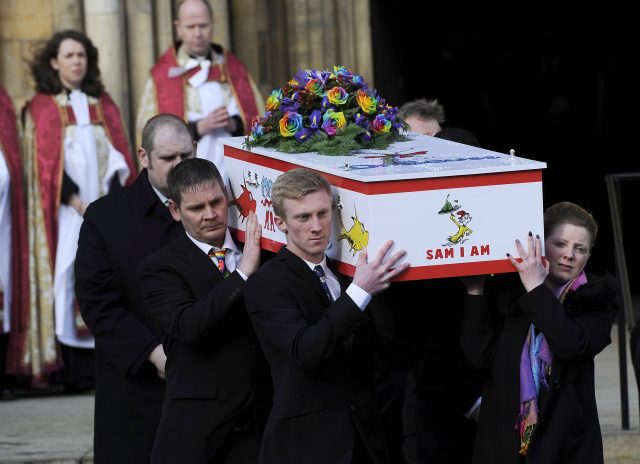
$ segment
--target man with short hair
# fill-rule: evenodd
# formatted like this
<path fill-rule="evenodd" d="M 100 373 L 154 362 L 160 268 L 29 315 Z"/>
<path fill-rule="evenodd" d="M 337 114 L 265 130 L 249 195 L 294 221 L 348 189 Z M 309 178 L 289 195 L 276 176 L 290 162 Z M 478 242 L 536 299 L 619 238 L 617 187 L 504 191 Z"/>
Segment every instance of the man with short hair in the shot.
<path fill-rule="evenodd" d="M 424 135 L 435 136 L 441 130 L 445 120 L 445 111 L 443 106 L 436 100 L 416 99 L 401 106 L 398 112 L 398 117 L 404 120 L 409 125 L 409 131 Z"/>
<path fill-rule="evenodd" d="M 138 133 L 149 117 L 160 112 L 175 114 L 188 122 L 198 143 L 197 157 L 208 159 L 216 164 L 222 175 L 226 179 L 222 163 L 223 156 L 221 147 L 214 140 L 218 138 L 248 133 L 253 119 L 264 110 L 262 97 L 243 63 L 229 51 L 211 41 L 213 30 L 213 16 L 211 7 L 206 0 L 183 0 L 179 4 L 174 24 L 179 41 L 171 45 L 153 66 L 138 109 L 137 122 Z"/>
<path fill-rule="evenodd" d="M 330 186 L 321 175 L 303 168 L 297 168 L 280 175 L 273 186 L 272 195 L 276 226 L 287 236 L 287 245 L 249 279 L 245 293 L 247 308 L 272 371 L 274 390 L 274 403 L 263 437 L 260 459 L 262 463 L 386 463 L 388 459 L 382 427 L 375 408 L 372 361 L 373 343 L 376 337 L 367 309 L 371 296 L 387 288 L 391 279 L 408 269 L 408 263 L 392 268 L 405 254 L 404 250 L 398 251 L 383 264 L 382 260 L 394 242 L 388 241 L 370 263 L 365 249 L 360 254 L 352 284 L 333 271 L 325 255 L 332 228 L 332 196 Z"/>
<path fill-rule="evenodd" d="M 138 150 L 139 163 L 144 169 L 133 184 L 99 199 L 87 208 L 79 238 L 75 267 L 75 282 L 76 296 L 84 320 L 96 340 L 96 374 L 94 456 L 96 463 L 136 463 L 148 462 L 160 415 L 164 390 L 165 356 L 159 335 L 145 310 L 136 272 L 137 264 L 181 232 L 182 226 L 173 220 L 165 204 L 168 194 L 166 178 L 170 169 L 184 159 L 194 156 L 195 146 L 189 128 L 181 119 L 173 115 L 161 114 L 149 120 L 143 131 L 143 144 Z"/>
<path fill-rule="evenodd" d="M 142 261 L 139 270 L 142 291 L 148 311 L 164 333 L 164 345 L 167 356 L 167 386 L 162 415 L 151 458 L 151 463 L 186 463 L 224 462 L 239 453 L 250 462 L 257 461 L 259 436 L 251 427 L 252 367 L 251 325 L 244 304 L 245 280 L 259 267 L 261 227 L 253 213 L 248 215 L 243 252 L 234 242 L 227 227 L 228 199 L 221 176 L 213 163 L 202 159 L 189 159 L 172 169 L 168 177 L 170 197 L 169 208 L 174 220 L 182 222 L 185 231 L 164 247 Z"/>

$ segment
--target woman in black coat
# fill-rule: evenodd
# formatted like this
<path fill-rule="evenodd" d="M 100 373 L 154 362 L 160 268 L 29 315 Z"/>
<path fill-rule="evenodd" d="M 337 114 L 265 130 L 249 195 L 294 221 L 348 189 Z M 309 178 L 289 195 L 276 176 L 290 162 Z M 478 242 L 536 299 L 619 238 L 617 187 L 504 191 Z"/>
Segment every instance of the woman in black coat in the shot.
<path fill-rule="evenodd" d="M 597 233 L 597 226 L 591 214 L 575 204 L 564 202 L 552 206 L 545 211 L 544 219 L 546 232 L 545 257 L 541 254 L 541 239 L 529 233 L 527 249 L 516 239 L 520 260 L 507 256 L 519 275 L 519 283 L 508 277 L 496 278 L 488 291 L 484 291 L 485 277 L 469 277 L 463 279 L 467 291 L 461 340 L 464 353 L 471 366 L 486 370 L 479 425 L 474 450 L 473 463 L 501 464 L 512 463 L 568 464 L 603 463 L 602 441 L 596 405 L 594 382 L 594 357 L 610 343 L 610 334 L 615 315 L 615 283 L 610 276 L 602 278 L 583 273 Z M 514 285 L 505 285 L 510 279 Z"/>

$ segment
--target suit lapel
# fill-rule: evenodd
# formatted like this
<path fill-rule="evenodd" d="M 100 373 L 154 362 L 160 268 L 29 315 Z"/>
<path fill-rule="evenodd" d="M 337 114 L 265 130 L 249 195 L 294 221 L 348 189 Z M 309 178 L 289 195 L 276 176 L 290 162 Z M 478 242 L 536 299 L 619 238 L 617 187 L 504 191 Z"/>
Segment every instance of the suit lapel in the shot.
<path fill-rule="evenodd" d="M 338 272 L 337 271 L 334 265 L 334 261 L 327 258 L 327 265 L 331 271 L 337 279 L 339 283 L 341 291 L 341 294 L 345 292 L 351 282 L 350 280 Z"/>
<path fill-rule="evenodd" d="M 347 353 L 352 353 L 357 351 L 361 351 L 364 353 L 369 352 L 369 347 L 371 343 L 370 337 L 361 336 L 366 332 L 362 330 L 357 330 L 347 337 L 343 343 L 343 347 Z M 341 294 L 346 291 L 351 282 L 348 278 L 338 272 L 335 268 L 333 260 L 327 259 L 327 265 L 331 271 L 336 277 L 340 286 Z"/>
<path fill-rule="evenodd" d="M 176 248 L 179 255 L 186 263 L 196 271 L 196 275 L 203 275 L 212 287 L 224 278 L 208 256 L 187 237 L 186 233 L 182 233 L 176 242 Z"/>
<path fill-rule="evenodd" d="M 306 262 L 296 255 L 288 250 L 285 246 L 280 250 L 279 254 L 298 276 L 304 279 L 304 280 L 322 300 L 326 306 L 330 306 L 330 302 L 318 278 L 306 263 Z"/>
<path fill-rule="evenodd" d="M 143 215 L 153 214 L 159 217 L 165 222 L 172 224 L 173 220 L 167 206 L 163 205 L 155 192 L 148 179 L 148 174 L 146 168 L 140 173 L 133 186 L 133 191 L 136 199 L 135 204 L 139 205 L 140 211 Z"/>

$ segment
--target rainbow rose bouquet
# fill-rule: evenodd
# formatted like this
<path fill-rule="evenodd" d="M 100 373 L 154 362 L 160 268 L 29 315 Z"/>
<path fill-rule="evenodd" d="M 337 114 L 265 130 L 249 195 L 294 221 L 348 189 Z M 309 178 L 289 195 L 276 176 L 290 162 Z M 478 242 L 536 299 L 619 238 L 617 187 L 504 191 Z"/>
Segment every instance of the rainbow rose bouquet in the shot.
<path fill-rule="evenodd" d="M 345 67 L 334 66 L 333 71 L 299 70 L 284 87 L 273 91 L 266 101 L 266 113 L 253 123 L 251 132 L 244 143 L 248 149 L 257 146 L 272 147 L 286 153 L 316 152 L 327 155 L 346 155 L 351 151 L 364 148 L 383 149 L 393 142 L 407 139 L 399 130 L 405 128 L 404 122 L 396 118 L 398 109 L 389 105 L 377 93 L 375 89 L 369 89 L 363 78 Z"/>

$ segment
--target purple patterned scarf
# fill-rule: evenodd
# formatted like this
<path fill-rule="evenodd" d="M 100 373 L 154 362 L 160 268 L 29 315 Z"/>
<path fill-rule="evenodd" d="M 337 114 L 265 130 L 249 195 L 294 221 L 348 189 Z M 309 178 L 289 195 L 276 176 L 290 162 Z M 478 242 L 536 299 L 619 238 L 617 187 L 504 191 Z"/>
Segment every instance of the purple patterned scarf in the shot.
<path fill-rule="evenodd" d="M 521 352 L 520 371 L 520 409 L 515 427 L 519 431 L 520 439 L 520 454 L 526 455 L 531 441 L 532 434 L 538 422 L 540 389 L 548 390 L 548 380 L 550 379 L 553 355 L 543 333 L 536 334 L 535 327 L 531 324 Z M 563 303 L 569 291 L 574 291 L 588 282 L 583 270 L 577 277 L 554 292 L 559 301 Z"/>

